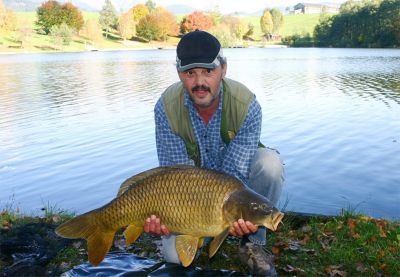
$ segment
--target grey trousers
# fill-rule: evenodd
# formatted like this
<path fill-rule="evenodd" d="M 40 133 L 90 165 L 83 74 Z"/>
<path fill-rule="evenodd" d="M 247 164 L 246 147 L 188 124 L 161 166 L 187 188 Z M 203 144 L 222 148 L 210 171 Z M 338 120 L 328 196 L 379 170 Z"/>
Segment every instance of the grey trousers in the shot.
<path fill-rule="evenodd" d="M 281 195 L 284 179 L 284 170 L 283 163 L 277 151 L 270 148 L 259 148 L 256 153 L 252 161 L 250 172 L 249 185 L 251 189 L 266 197 L 276 206 Z M 162 244 L 161 251 L 164 258 L 167 262 L 181 264 L 176 250 L 175 245 L 176 236 L 173 234 L 167 237 L 162 235 Z M 251 242 L 262 245 L 265 245 L 266 241 L 266 229 L 260 227 L 257 232 L 248 236 L 248 238 Z"/>

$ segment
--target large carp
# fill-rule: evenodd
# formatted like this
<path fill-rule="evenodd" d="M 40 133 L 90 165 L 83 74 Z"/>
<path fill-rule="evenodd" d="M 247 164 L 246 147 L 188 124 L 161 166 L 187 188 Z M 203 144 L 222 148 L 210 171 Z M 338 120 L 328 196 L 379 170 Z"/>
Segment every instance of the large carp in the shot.
<path fill-rule="evenodd" d="M 176 241 L 176 249 L 180 260 L 183 266 L 189 266 L 192 262 L 203 237 L 213 237 L 209 247 L 209 258 L 213 256 L 227 236 L 231 226 L 234 222 L 241 218 L 260 226 L 264 226 L 275 231 L 283 216 L 267 199 L 244 186 L 238 179 L 216 171 L 189 166 L 172 166 L 155 168 L 129 178 L 122 184 L 118 196 L 109 203 L 99 208 L 78 216 L 59 226 L 56 230 L 57 235 L 67 238 L 83 238 L 87 241 L 88 251 L 88 257 L 91 264 L 98 265 L 104 258 L 112 244 L 115 233 L 122 227 L 128 226 L 124 232 L 127 245 L 133 243 L 143 231 L 145 219 L 154 214 L 158 216 L 171 232 L 177 234 Z"/>

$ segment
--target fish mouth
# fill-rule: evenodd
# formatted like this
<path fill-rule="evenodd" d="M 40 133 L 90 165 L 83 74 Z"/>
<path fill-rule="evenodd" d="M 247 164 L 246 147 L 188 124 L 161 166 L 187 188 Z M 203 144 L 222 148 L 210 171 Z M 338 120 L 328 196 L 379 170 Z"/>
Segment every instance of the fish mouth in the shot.
<path fill-rule="evenodd" d="M 263 225 L 273 231 L 276 231 L 280 222 L 281 222 L 284 216 L 284 213 L 280 212 L 275 212 L 277 213 L 272 214 L 269 222 L 265 222 L 267 223 Z"/>

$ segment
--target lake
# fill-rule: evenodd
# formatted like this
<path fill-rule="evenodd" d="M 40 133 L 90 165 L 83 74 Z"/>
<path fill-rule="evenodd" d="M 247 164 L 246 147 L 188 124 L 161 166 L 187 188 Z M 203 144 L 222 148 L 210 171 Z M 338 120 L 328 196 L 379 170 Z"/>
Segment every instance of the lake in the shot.
<path fill-rule="evenodd" d="M 48 206 L 81 213 L 105 204 L 115 196 L 121 183 L 130 176 L 158 165 L 154 135 L 153 106 L 165 88 L 178 79 L 175 69 L 175 49 L 106 52 L 1 55 L 0 63 L 0 208 L 19 208 L 23 213 L 41 214 L 41 208 Z M 249 48 L 223 50 L 228 59 L 228 77 L 245 83 L 256 95 L 263 109 L 262 143 L 279 150 L 285 163 L 286 178 L 280 206 L 292 211 L 333 215 L 339 214 L 343 208 L 377 217 L 400 218 L 400 49 Z"/>

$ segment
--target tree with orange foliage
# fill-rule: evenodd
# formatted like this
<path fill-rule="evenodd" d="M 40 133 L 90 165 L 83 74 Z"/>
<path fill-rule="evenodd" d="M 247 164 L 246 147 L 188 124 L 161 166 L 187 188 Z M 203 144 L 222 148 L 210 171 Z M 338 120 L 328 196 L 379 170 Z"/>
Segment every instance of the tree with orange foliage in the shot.
<path fill-rule="evenodd" d="M 168 36 L 171 35 L 173 36 L 178 35 L 178 25 L 175 17 L 171 12 L 166 9 L 158 6 L 155 10 L 140 20 L 137 26 L 137 35 L 143 38 L 150 40 L 167 40 Z"/>
<path fill-rule="evenodd" d="M 36 25 L 41 26 L 47 35 L 53 26 L 60 26 L 63 22 L 69 27 L 79 31 L 82 27 L 84 23 L 83 17 L 79 9 L 71 3 L 66 3 L 62 5 L 56 1 L 49 0 L 49 1 L 43 3 L 37 10 L 37 18 Z"/>
<path fill-rule="evenodd" d="M 135 22 L 133 12 L 129 11 L 120 16 L 119 19 L 118 30 L 120 35 L 124 40 L 132 38 L 135 35 L 136 31 L 136 24 Z"/>
<path fill-rule="evenodd" d="M 183 18 L 180 25 L 180 32 L 183 34 L 193 31 L 197 29 L 206 31 L 213 27 L 213 23 L 212 18 L 208 15 L 207 15 L 200 11 L 196 11 L 192 13 Z"/>

